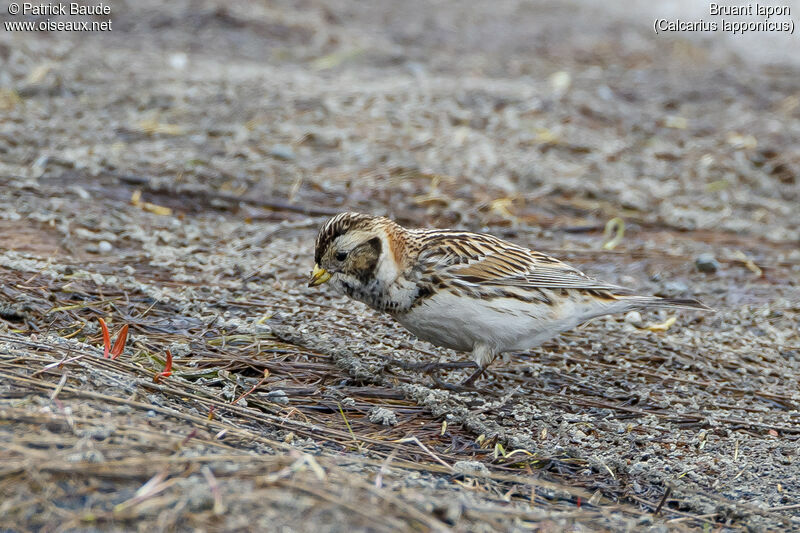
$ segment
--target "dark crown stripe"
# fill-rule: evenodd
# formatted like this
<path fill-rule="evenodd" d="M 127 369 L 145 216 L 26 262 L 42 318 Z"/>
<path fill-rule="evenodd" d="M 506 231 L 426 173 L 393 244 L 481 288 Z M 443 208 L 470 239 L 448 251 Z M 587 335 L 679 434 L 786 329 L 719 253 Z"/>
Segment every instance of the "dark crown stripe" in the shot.
<path fill-rule="evenodd" d="M 353 229 L 366 224 L 374 218 L 373 216 L 352 212 L 346 212 L 335 216 L 327 221 L 323 226 L 318 235 L 315 245 L 315 263 L 319 264 L 326 250 L 335 239 Z"/>

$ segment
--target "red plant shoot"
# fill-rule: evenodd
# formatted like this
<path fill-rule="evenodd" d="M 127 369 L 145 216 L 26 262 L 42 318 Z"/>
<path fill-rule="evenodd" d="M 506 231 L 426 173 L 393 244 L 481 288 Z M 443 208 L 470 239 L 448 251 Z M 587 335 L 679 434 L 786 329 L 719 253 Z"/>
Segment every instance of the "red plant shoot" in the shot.
<path fill-rule="evenodd" d="M 117 359 L 124 349 L 127 338 L 129 327 L 127 324 L 123 325 L 115 341 L 113 348 L 111 346 L 109 330 L 103 318 L 98 317 L 102 332 L 104 349 L 103 358 Z"/>
<path fill-rule="evenodd" d="M 105 322 L 103 319 L 98 317 L 98 320 L 101 326 L 103 338 L 104 347 L 104 351 L 103 358 L 108 358 L 111 348 L 109 331 Z"/>
<path fill-rule="evenodd" d="M 163 371 L 155 375 L 153 379 L 154 383 L 159 383 L 161 379 L 171 376 L 172 372 L 173 357 L 170 350 L 166 350 L 166 361 L 165 366 Z"/>
<path fill-rule="evenodd" d="M 114 345 L 110 352 L 112 360 L 117 359 L 124 349 L 127 338 L 129 327 L 126 323 L 121 329 L 118 335 Z"/>

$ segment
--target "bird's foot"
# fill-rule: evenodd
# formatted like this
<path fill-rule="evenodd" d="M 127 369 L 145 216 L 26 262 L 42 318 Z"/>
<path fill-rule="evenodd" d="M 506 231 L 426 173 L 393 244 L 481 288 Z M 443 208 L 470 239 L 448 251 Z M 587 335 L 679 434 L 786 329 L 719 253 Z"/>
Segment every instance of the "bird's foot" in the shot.
<path fill-rule="evenodd" d="M 390 366 L 395 366 L 405 370 L 409 370 L 420 371 L 426 374 L 441 370 L 450 369 L 460 369 L 474 367 L 476 363 L 469 361 L 453 362 L 419 363 L 410 363 L 393 359 L 389 359 L 387 363 Z"/>
<path fill-rule="evenodd" d="M 453 384 L 447 383 L 441 380 L 437 374 L 432 374 L 432 378 L 434 383 L 434 387 L 440 389 L 446 390 L 454 392 L 482 392 L 481 390 L 471 385 L 466 386 L 462 384 Z"/>
<path fill-rule="evenodd" d="M 439 388 L 456 392 L 476 392 L 485 393 L 487 390 L 478 388 L 474 385 L 475 381 L 485 372 L 486 367 L 479 367 L 477 371 L 472 374 L 460 384 L 456 385 L 443 382 L 438 376 L 438 374 L 432 374 L 433 380 L 437 388 Z"/>
<path fill-rule="evenodd" d="M 464 381 L 461 384 L 461 386 L 466 387 L 471 387 L 475 382 L 486 370 L 488 366 L 479 366 L 477 370 L 472 374 Z"/>

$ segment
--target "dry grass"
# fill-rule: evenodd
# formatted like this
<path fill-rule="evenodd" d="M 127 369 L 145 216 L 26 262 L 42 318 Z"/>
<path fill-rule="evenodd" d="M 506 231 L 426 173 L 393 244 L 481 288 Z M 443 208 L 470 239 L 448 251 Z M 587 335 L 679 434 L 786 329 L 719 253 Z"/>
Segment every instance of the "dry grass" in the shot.
<path fill-rule="evenodd" d="M 4 386 L 0 417 L 4 425 L 0 492 L 5 528 L 24 523 L 29 527 L 56 530 L 94 526 L 127 529 L 151 522 L 167 529 L 209 525 L 230 529 L 245 525 L 256 508 L 274 507 L 276 516 L 260 514 L 262 520 L 280 520 L 303 529 L 296 513 L 311 513 L 321 521 L 335 520 L 342 526 L 388 531 L 412 527 L 430 531 L 480 524 L 508 527 L 525 523 L 562 528 L 573 522 L 620 523 L 650 519 L 648 513 L 589 492 L 573 479 L 563 482 L 582 461 L 576 458 L 497 456 L 494 441 L 479 443 L 457 424 L 444 426 L 396 390 L 354 383 L 327 356 L 278 341 L 271 335 L 228 335 L 212 328 L 191 328 L 184 334 L 167 332 L 171 311 L 128 292 L 119 294 L 110 287 L 72 284 L 68 300 L 61 300 L 60 284 L 21 278 L 18 273 L 6 273 L 2 286 L 8 291 L 24 291 L 27 308 L 24 324 L 40 333 L 0 335 L 0 377 Z M 117 360 L 102 358 L 102 349 L 65 339 L 79 327 L 87 330 L 95 317 L 110 314 L 126 318 L 135 339 Z M 177 342 L 190 342 L 191 354 L 176 358 L 172 375 L 154 384 L 166 347 Z M 369 411 L 377 406 L 393 410 L 398 424 L 386 427 L 369 422 Z M 455 464 L 480 459 L 492 467 L 483 474 L 464 475 Z M 438 479 L 438 490 L 411 491 L 409 479 Z"/>

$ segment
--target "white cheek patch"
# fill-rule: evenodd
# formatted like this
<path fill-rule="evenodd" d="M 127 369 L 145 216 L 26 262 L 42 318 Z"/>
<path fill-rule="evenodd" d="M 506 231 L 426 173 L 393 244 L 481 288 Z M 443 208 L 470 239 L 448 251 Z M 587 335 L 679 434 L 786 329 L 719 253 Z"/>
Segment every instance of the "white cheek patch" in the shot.
<path fill-rule="evenodd" d="M 401 274 L 400 270 L 394 259 L 390 254 L 388 244 L 382 238 L 382 247 L 376 271 L 376 276 L 388 284 L 393 284 L 398 279 Z"/>

